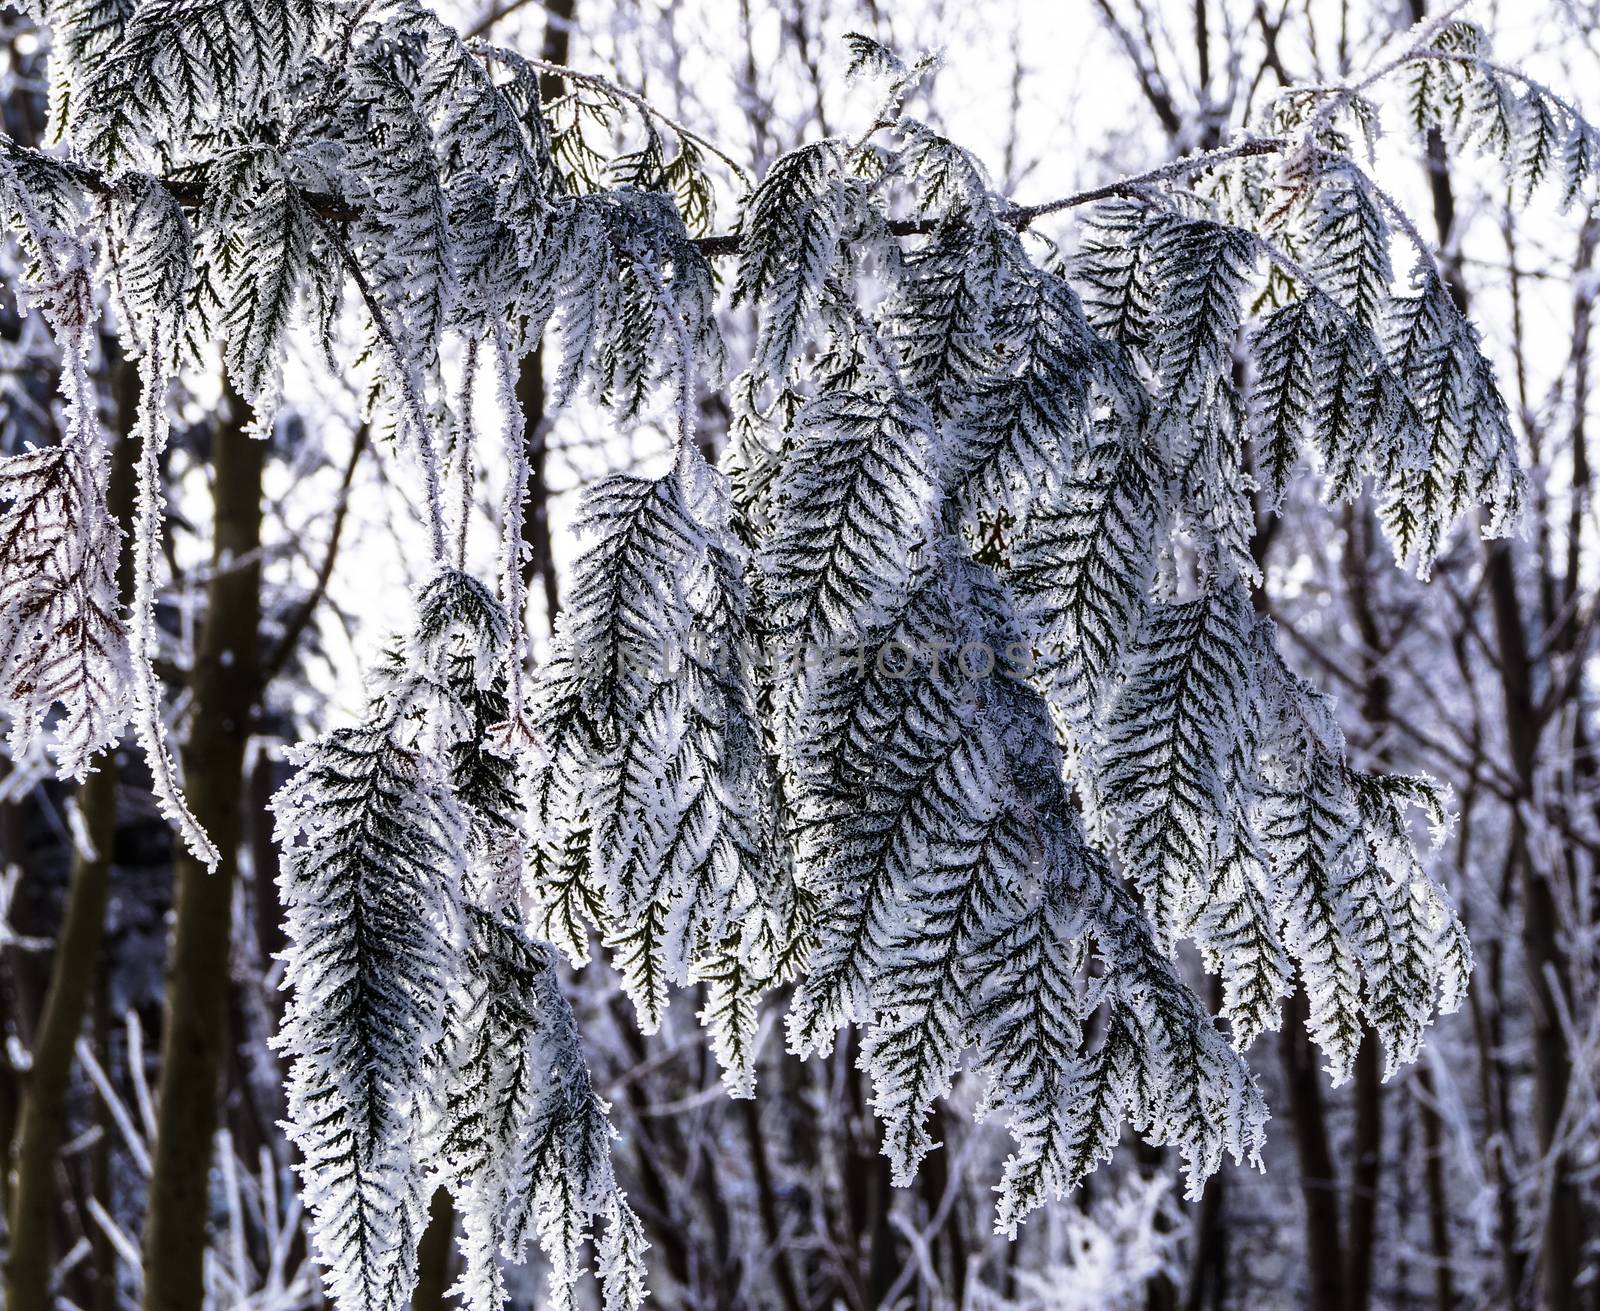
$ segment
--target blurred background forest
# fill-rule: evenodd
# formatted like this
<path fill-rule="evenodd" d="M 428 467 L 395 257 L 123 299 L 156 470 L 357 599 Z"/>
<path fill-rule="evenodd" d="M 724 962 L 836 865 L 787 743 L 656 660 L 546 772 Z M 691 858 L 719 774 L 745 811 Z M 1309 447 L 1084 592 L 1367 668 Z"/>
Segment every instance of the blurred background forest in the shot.
<path fill-rule="evenodd" d="M 971 1122 L 976 1090 L 958 1083 L 933 1132 L 944 1143 L 909 1189 L 892 1189 L 850 1037 L 827 1060 L 800 1062 L 766 1033 L 758 1101 L 729 1101 L 691 1008 L 676 1008 L 654 1039 L 640 1038 L 603 963 L 568 980 L 601 1092 L 614 1104 L 619 1173 L 649 1232 L 653 1303 L 665 1310 L 946 1308 L 1365 1311 L 1369 1308 L 1600 1308 L 1600 747 L 1594 641 L 1600 618 L 1600 532 L 1593 501 L 1591 348 L 1600 212 L 1513 206 L 1496 167 L 1396 138 L 1378 143 L 1381 177 L 1436 245 L 1458 301 L 1481 326 L 1517 419 L 1534 494 L 1523 534 L 1488 544 L 1461 533 L 1424 584 L 1393 568 L 1370 505 L 1316 506 L 1309 481 L 1260 535 L 1267 575 L 1256 604 L 1277 619 L 1303 669 L 1336 693 L 1358 763 L 1434 773 L 1455 789 L 1456 822 L 1435 858 L 1466 919 L 1478 960 L 1468 1005 L 1432 1030 L 1424 1057 L 1386 1083 L 1370 1036 L 1349 1086 L 1331 1091 L 1297 1015 L 1250 1053 L 1274 1113 L 1264 1173 L 1226 1166 L 1196 1203 L 1183 1202 L 1171 1162 L 1131 1141 L 1067 1203 L 1033 1218 L 1014 1244 L 989 1233 L 1003 1128 Z M 282 748 L 360 705 L 354 632 L 367 634 L 421 563 L 415 509 L 386 475 L 393 455 L 363 425 L 360 375 L 329 377 L 308 348 L 270 442 L 253 441 L 217 375 L 185 378 L 167 473 L 173 503 L 161 666 L 194 806 L 226 857 L 212 877 L 176 848 L 131 751 L 72 791 L 33 758 L 0 764 L 0 1179 L 10 1311 L 139 1306 L 141 1233 L 161 1217 L 205 1216 L 207 1306 L 282 1311 L 323 1306 L 295 1195 L 273 1034 L 282 1006 L 269 797 L 288 775 Z M 760 173 L 788 148 L 855 123 L 839 37 L 860 29 L 903 51 L 946 50 L 928 113 L 986 160 L 1000 189 L 1027 204 L 1214 145 L 1262 116 L 1283 86 L 1338 82 L 1426 12 L 1421 0 L 455 0 L 442 11 L 463 29 L 563 64 L 605 70 Z M 650 460 L 665 440 L 650 424 L 621 434 L 583 408 L 547 417 L 538 355 L 519 377 L 535 472 L 527 535 L 536 633 L 560 610 L 573 492 L 600 472 Z M 1600 9 L 1577 0 L 1475 9 L 1511 61 L 1600 114 Z M 39 320 L 17 317 L 11 254 L 0 256 L 0 450 L 51 442 L 58 363 Z M 0 5 L 0 115 L 19 142 L 48 139 L 44 36 Z M 214 1096 L 217 1146 L 206 1186 L 153 1196 L 147 1184 L 157 1119 L 204 1126 Z M 448 1196 L 437 1196 L 415 1311 L 445 1305 L 454 1259 Z M 136 386 L 109 335 L 96 364 L 109 432 L 129 433 Z M 131 503 L 132 451 L 116 444 L 112 505 Z M 708 394 L 700 432 L 715 449 L 729 416 Z M 516 1285 L 518 1307 L 540 1305 L 538 1272 Z M 750 327 L 734 310 L 726 326 L 736 354 Z M 1069 258 L 1074 234 L 1066 218 L 1048 231 Z M 725 232 L 736 216 L 730 187 L 713 225 Z M 547 76 L 545 97 L 583 93 Z M 1221 987 L 1186 961 L 1205 996 Z"/>

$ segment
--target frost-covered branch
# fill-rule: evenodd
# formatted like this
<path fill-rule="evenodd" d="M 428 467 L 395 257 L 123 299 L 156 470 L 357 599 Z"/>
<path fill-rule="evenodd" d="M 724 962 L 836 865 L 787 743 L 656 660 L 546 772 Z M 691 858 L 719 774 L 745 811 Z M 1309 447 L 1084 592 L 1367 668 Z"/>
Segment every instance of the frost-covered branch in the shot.
<path fill-rule="evenodd" d="M 1001 196 L 974 155 L 907 108 L 936 67 L 850 37 L 852 71 L 881 83 L 872 121 L 782 155 L 742 200 L 736 230 L 711 237 L 713 146 L 606 79 L 470 42 L 409 0 L 345 15 L 314 0 L 258 0 L 237 24 L 233 0 L 143 0 L 112 48 L 63 46 L 70 162 L 4 143 L 0 199 L 68 349 L 63 453 L 17 457 L 0 545 L 6 669 L 54 641 L 30 590 L 95 556 L 99 465 L 83 368 L 94 250 L 102 242 L 145 383 L 135 646 L 139 724 L 163 800 L 193 843 L 163 745 L 150 657 L 167 377 L 216 348 L 264 432 L 279 399 L 287 340 L 305 321 L 333 356 L 348 287 L 366 311 L 374 434 L 415 451 L 433 562 L 370 676 L 364 715 L 305 744 L 276 805 L 288 930 L 290 1114 L 318 1254 L 343 1311 L 396 1311 L 412 1294 L 428 1200 L 442 1183 L 462 1216 L 469 1305 L 491 1311 L 505 1300 L 500 1267 L 540 1243 L 564 1305 L 593 1231 L 609 1306 L 641 1300 L 641 1232 L 611 1168 L 607 1108 L 595 1093 L 555 962 L 606 953 L 645 1033 L 693 986 L 730 1094 L 754 1094 L 764 998 L 786 987 L 789 1049 L 816 1055 L 854 1025 L 894 1182 L 907 1183 L 934 1146 L 933 1107 L 968 1069 L 1016 1144 L 998 1179 L 995 1227 L 1008 1234 L 1111 1157 L 1127 1127 L 1182 1160 L 1191 1197 L 1226 1158 L 1257 1160 L 1268 1111 L 1244 1055 L 1296 987 L 1336 1082 L 1374 1030 L 1390 1069 L 1416 1058 L 1427 1024 L 1462 1001 L 1472 953 L 1413 816 L 1441 829 L 1447 802 L 1434 782 L 1360 768 L 1324 695 L 1290 670 L 1252 596 L 1263 577 L 1257 509 L 1299 514 L 1289 492 L 1309 467 L 1333 500 L 1371 494 L 1397 558 L 1425 575 L 1463 519 L 1509 533 L 1524 501 L 1516 439 L 1494 371 L 1410 221 L 1355 154 L 1376 82 L 1407 75 L 1416 127 L 1496 152 L 1522 188 L 1587 186 L 1598 139 L 1567 103 L 1489 60 L 1478 31 L 1446 15 L 1363 80 L 1284 94 L 1260 127 L 1215 148 L 1036 205 Z M 665 415 L 677 438 L 669 466 L 599 478 L 582 499 L 570 597 L 546 663 L 528 679 L 521 541 L 530 468 L 517 371 L 547 341 L 551 405 L 587 396 L 620 426 Z M 477 462 L 474 404 L 484 351 L 493 351 L 507 478 L 493 583 L 467 572 Z M 727 257 L 757 330 L 730 390 L 731 442 L 714 469 L 694 440 L 698 398 L 729 371 L 712 260 Z M 7 704 L 68 710 L 82 763 L 113 733 L 115 698 L 34 695 L 12 678 Z M 1086 211 L 1065 265 L 1038 258 L 1029 225 L 1075 207 Z M 640 145 L 600 148 L 583 129 L 636 110 Z M 1187 941 L 1221 986 L 1214 1016 L 1178 966 Z M 546 104 L 538 82 L 554 72 L 575 89 Z M 1396 278 L 1400 237 L 1424 257 Z"/>

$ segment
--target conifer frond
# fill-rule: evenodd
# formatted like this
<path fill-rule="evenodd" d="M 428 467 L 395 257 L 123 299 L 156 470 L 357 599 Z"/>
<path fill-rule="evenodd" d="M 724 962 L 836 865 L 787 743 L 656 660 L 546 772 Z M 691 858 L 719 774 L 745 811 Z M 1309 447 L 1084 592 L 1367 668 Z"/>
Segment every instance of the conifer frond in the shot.
<path fill-rule="evenodd" d="M 1390 231 L 1365 175 L 1353 167 L 1343 167 L 1325 174 L 1317 191 L 1304 241 L 1316 255 L 1312 270 L 1322 289 L 1366 328 L 1377 328 L 1394 279 L 1389 250 Z"/>
<path fill-rule="evenodd" d="M 226 360 L 231 380 L 241 396 L 252 402 L 260 419 L 269 419 L 276 406 L 280 388 L 284 340 L 316 252 L 317 230 L 313 216 L 291 186 L 282 177 L 266 180 L 248 219 L 230 234 L 227 255 L 227 301 L 225 310 Z"/>
<path fill-rule="evenodd" d="M 316 1234 L 341 1304 L 365 1307 L 403 1306 L 415 1278 L 414 1245 L 437 1177 L 448 1180 L 463 1218 L 468 1304 L 489 1311 L 504 1304 L 498 1260 L 520 1262 L 535 1237 L 552 1263 L 552 1302 L 570 1306 L 579 1248 L 599 1215 L 622 1237 L 606 1265 L 607 1296 L 617 1307 L 634 1307 L 642 1293 L 628 1210 L 611 1173 L 606 1107 L 595 1095 L 549 947 L 528 938 L 516 915 L 524 851 L 520 762 L 491 731 L 507 718 L 504 692 L 511 626 L 498 600 L 472 576 L 446 567 L 418 589 L 416 627 L 379 673 L 367 720 L 301 750 L 298 773 L 275 802 L 286 859 L 281 881 L 290 918 L 292 1002 L 279 1043 L 293 1058 L 290 1131 L 302 1148 Z M 335 919 L 342 930 L 324 938 L 315 926 Z"/>
<path fill-rule="evenodd" d="M 800 826 L 796 877 L 818 897 L 816 941 L 788 1018 L 790 1044 L 800 1052 L 819 1050 L 845 1022 L 869 1020 L 874 1010 L 872 983 L 889 949 L 897 914 L 908 898 L 912 879 L 938 839 L 941 815 L 956 802 L 949 792 L 940 793 L 941 769 L 962 737 L 963 712 L 977 688 L 938 676 L 929 654 L 960 651 L 967 636 L 945 593 L 943 572 L 930 562 L 922 566 L 904 602 L 854 647 L 826 646 L 798 716 L 800 738 L 794 766 L 801 771 L 795 802 Z"/>
<path fill-rule="evenodd" d="M 55 736 L 58 768 L 64 777 L 85 778 L 95 754 L 114 744 L 128 721 L 130 709 L 130 661 L 116 578 L 123 535 L 106 509 L 107 459 L 87 369 L 87 323 L 61 331 L 66 350 L 64 427 L 58 445 L 23 451 L 0 460 L 0 615 L 4 615 L 0 653 L 0 697 L 10 721 L 10 749 L 21 760 L 54 705 L 63 711 Z"/>
<path fill-rule="evenodd" d="M 1256 467 L 1261 473 L 1271 508 L 1279 506 L 1299 457 L 1301 443 L 1310 435 L 1318 390 L 1323 328 L 1311 297 L 1294 300 L 1268 315 L 1257 330 L 1254 342 L 1258 373 L 1251 399 L 1249 433 L 1255 448 Z"/>
<path fill-rule="evenodd" d="M 465 996 L 453 1024 L 454 1061 L 443 1145 L 463 1218 L 463 1248 L 468 1264 L 461 1283 L 468 1307 L 493 1311 L 505 1302 L 497 1257 L 520 1263 L 530 1236 L 544 1245 L 553 1270 L 550 1293 L 554 1305 L 569 1305 L 579 1269 L 576 1247 L 603 1216 L 609 1229 L 632 1229 L 634 1222 L 610 1170 L 604 1103 L 594 1095 L 569 1008 L 562 995 L 550 951 L 527 938 L 513 916 L 469 908 L 463 978 Z M 639 1276 L 643 1243 L 631 1241 L 601 1268 L 609 1306 L 632 1308 L 643 1299 Z"/>
<path fill-rule="evenodd" d="M 116 46 L 98 61 L 81 96 L 76 138 L 88 156 L 110 168 L 141 166 L 171 139 L 209 125 L 214 115 L 230 120 L 244 119 L 291 78 L 317 32 L 331 17 L 330 9 L 313 0 L 179 0 L 140 0 L 125 22 Z"/>
<path fill-rule="evenodd" d="M 1021 610 L 1040 630 L 1043 664 L 1040 672 L 1051 684 L 1053 700 L 1085 731 L 1093 724 L 1111 679 L 1144 620 L 1167 508 L 1164 484 L 1149 437 L 1136 428 L 1115 427 L 1095 435 L 1059 491 L 1045 497 L 1024 520 L 1008 578 Z"/>
<path fill-rule="evenodd" d="M 1229 1021 L 1233 1046 L 1243 1052 L 1263 1030 L 1279 1028 L 1282 999 L 1290 993 L 1293 965 L 1280 937 L 1270 898 L 1272 884 L 1262 845 L 1245 815 L 1237 812 L 1206 892 L 1206 904 L 1193 929 L 1207 969 L 1223 978 L 1222 1016 Z"/>
<path fill-rule="evenodd" d="M 152 330 L 159 332 L 166 325 L 182 321 L 186 311 L 193 274 L 193 239 L 189 224 L 175 198 L 154 179 L 135 175 L 125 178 L 115 208 L 113 265 L 124 312 L 133 330 L 147 338 Z M 169 337 L 169 349 L 179 342 Z"/>
<path fill-rule="evenodd" d="M 749 371 L 758 386 L 769 381 L 783 387 L 817 317 L 826 284 L 841 256 L 840 246 L 859 198 L 854 185 L 845 175 L 846 151 L 843 143 L 831 140 L 805 146 L 777 160 L 749 199 L 742 220 L 742 251 L 734 298 L 762 306 L 757 346 Z"/>
<path fill-rule="evenodd" d="M 854 394 L 841 390 L 821 393 L 796 417 L 794 445 L 773 492 L 774 530 L 763 556 L 767 600 L 777 625 L 823 651 L 862 636 L 895 611 L 911 580 L 911 559 L 930 529 L 932 437 L 927 411 L 904 392 L 887 387 Z"/>
<path fill-rule="evenodd" d="M 659 193 L 621 190 L 580 197 L 566 203 L 558 219 L 558 255 L 554 273 L 560 292 L 561 309 L 557 321 L 562 340 L 562 361 L 553 383 L 554 400 L 565 404 L 587 377 L 595 396 L 627 418 L 637 415 L 652 387 L 665 378 L 683 387 L 680 342 L 688 340 L 699 375 L 713 380 L 720 376 L 722 348 L 713 315 L 710 267 L 689 238 L 669 199 Z"/>
<path fill-rule="evenodd" d="M 949 425 L 950 456 L 945 476 L 951 497 L 973 513 L 980 507 L 1021 507 L 1059 470 L 1073 466 L 1091 423 L 1091 398 L 1107 352 L 1088 327 L 1078 297 L 1063 277 L 1030 269 L 1024 274 L 1013 271 L 1001 297 L 992 307 L 978 340 L 986 356 L 953 372 L 948 385 L 960 395 Z"/>
<path fill-rule="evenodd" d="M 348 245 L 381 309 L 398 358 L 394 364 L 427 382 L 436 372 L 439 341 L 455 296 L 446 203 L 433 136 L 416 86 L 427 70 L 418 68 L 414 48 L 394 38 L 373 37 L 357 48 L 346 74 L 348 85 L 325 135 L 343 150 L 343 189 L 360 213 L 347 232 Z"/>
<path fill-rule="evenodd" d="M 574 955 L 583 952 L 583 919 L 600 930 L 647 1029 L 659 1023 L 671 985 L 689 983 L 702 957 L 712 957 L 761 885 L 763 766 L 747 646 L 741 555 L 722 535 L 716 483 L 692 490 L 678 469 L 656 480 L 617 475 L 594 487 L 586 499 L 582 529 L 596 538 L 575 579 L 563 653 L 540 680 L 538 729 L 545 733 L 545 759 L 533 777 L 537 821 L 543 825 L 534 864 L 535 917 Z M 575 862 L 572 841 L 581 832 L 588 836 L 588 854 Z"/>
<path fill-rule="evenodd" d="M 1226 225 L 1162 215 L 1153 220 L 1149 235 L 1151 275 L 1158 290 L 1153 314 L 1160 325 L 1145 353 L 1156 376 L 1156 397 L 1161 409 L 1191 417 L 1211 412 L 1231 368 L 1233 342 L 1241 318 L 1241 303 L 1255 252 L 1248 235 Z"/>
<path fill-rule="evenodd" d="M 1154 605 L 1126 662 L 1124 680 L 1106 709 L 1101 739 L 1094 749 L 1095 793 L 1118 819 L 1120 852 L 1162 935 L 1187 932 L 1205 899 L 1207 871 L 1216 866 L 1240 783 L 1231 776 L 1239 746 L 1238 737 L 1253 690 L 1246 658 L 1250 621 L 1240 590 L 1218 581 L 1194 600 Z"/>
<path fill-rule="evenodd" d="M 1276 907 L 1286 945 L 1298 963 L 1307 992 L 1310 1034 L 1328 1057 L 1335 1085 L 1348 1078 L 1363 1035 L 1359 962 L 1354 948 L 1355 930 L 1349 889 L 1363 858 L 1359 830 L 1338 762 L 1314 750 L 1296 774 L 1288 776 L 1264 806 L 1262 833 L 1272 858 L 1278 885 Z"/>
<path fill-rule="evenodd" d="M 559 636 L 533 687 L 532 731 L 541 747 L 525 791 L 530 834 L 523 876 L 533 902 L 531 924 L 540 936 L 559 946 L 576 966 L 588 961 L 588 926 L 602 922 L 603 897 L 589 875 L 589 819 L 583 803 L 586 774 L 602 752 L 602 723 L 589 714 L 584 688 L 567 634 Z"/>
<path fill-rule="evenodd" d="M 454 977 L 464 925 L 456 873 L 462 867 L 463 819 L 437 763 L 402 740 L 403 725 L 395 710 L 380 706 L 358 727 L 335 731 L 297 753 L 298 774 L 274 802 L 284 860 L 279 883 L 291 944 L 287 980 L 293 994 L 277 1044 L 291 1057 L 289 1132 L 303 1155 L 302 1175 L 332 1293 L 345 1308 L 384 1311 L 405 1305 L 415 1279 L 414 1240 L 422 1231 L 429 1195 L 421 1134 L 429 1051 L 442 1030 L 447 984 Z"/>
<path fill-rule="evenodd" d="M 1085 289 L 1084 306 L 1090 322 L 1104 338 L 1129 351 L 1142 351 L 1154 341 L 1159 327 L 1153 246 L 1154 215 L 1146 205 L 1136 200 L 1115 200 L 1095 207 L 1087 219 L 1072 272 Z"/>

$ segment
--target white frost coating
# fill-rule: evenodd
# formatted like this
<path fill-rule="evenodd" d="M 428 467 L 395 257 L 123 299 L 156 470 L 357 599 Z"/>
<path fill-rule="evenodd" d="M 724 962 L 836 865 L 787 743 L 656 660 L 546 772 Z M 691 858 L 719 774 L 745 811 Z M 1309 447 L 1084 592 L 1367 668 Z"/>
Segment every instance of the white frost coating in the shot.
<path fill-rule="evenodd" d="M 504 326 L 496 324 L 493 335 L 497 377 L 497 395 L 507 467 L 507 478 L 501 517 L 501 541 L 499 561 L 501 590 L 510 632 L 506 655 L 508 717 L 506 730 L 514 740 L 528 741 L 524 671 L 528 656 L 527 603 L 523 567 L 527 549 L 523 538 L 530 469 L 527 445 L 526 418 L 516 391 L 516 365 Z"/>
<path fill-rule="evenodd" d="M 655 266 L 641 265 L 641 275 L 650 281 L 660 307 L 658 313 L 669 323 L 676 361 L 676 437 L 679 459 L 685 459 L 695 436 L 697 398 L 695 392 L 697 352 L 684 314 L 677 305 L 670 289 Z"/>
<path fill-rule="evenodd" d="M 409 427 L 413 447 L 423 478 L 432 559 L 441 564 L 447 560 L 447 533 L 439 452 L 432 425 L 428 420 L 421 371 L 415 360 L 408 357 L 387 321 L 383 307 L 353 257 L 346 255 L 347 268 L 361 293 L 370 313 L 373 327 L 383 347 L 379 358 L 388 364 L 385 381 L 400 400 L 399 413 L 402 429 Z"/>
<path fill-rule="evenodd" d="M 307 0 L 258 0 L 259 25 L 210 43 L 217 7 L 140 10 L 68 128 L 83 154 L 117 177 L 160 157 L 206 180 L 198 206 L 151 178 L 116 186 L 116 279 L 147 346 L 141 403 L 135 626 L 138 727 L 164 803 L 194 848 L 215 859 L 178 795 L 151 665 L 165 419 L 162 347 L 183 333 L 269 397 L 296 306 L 309 302 L 328 347 L 346 280 L 359 288 L 378 340 L 377 406 L 420 463 L 434 567 L 380 670 L 365 720 L 314 741 L 278 803 L 290 933 L 292 1111 L 318 1243 L 341 1311 L 397 1311 L 410 1295 L 427 1196 L 446 1177 L 463 1206 L 473 1311 L 504 1300 L 495 1264 L 542 1242 L 566 1305 L 581 1243 L 594 1229 L 608 1308 L 642 1299 L 639 1228 L 614 1184 L 605 1124 L 547 948 L 515 916 L 577 960 L 601 941 L 649 1030 L 678 986 L 705 984 L 702 1020 L 734 1095 L 754 1090 L 764 993 L 794 984 L 785 1029 L 795 1052 L 823 1051 L 856 1023 L 894 1178 L 905 1182 L 932 1147 L 929 1110 L 968 1064 L 1016 1143 L 1000 1177 L 995 1224 L 1006 1233 L 1109 1158 L 1126 1126 L 1182 1157 L 1191 1196 L 1224 1159 L 1258 1160 L 1266 1109 L 1241 1055 L 1297 985 L 1336 1080 L 1370 1027 L 1392 1067 L 1415 1056 L 1430 1018 L 1461 1000 L 1471 947 L 1410 832 L 1412 812 L 1443 819 L 1436 786 L 1353 768 L 1328 703 L 1290 672 L 1254 607 L 1257 476 L 1274 498 L 1311 462 L 1335 499 L 1372 487 L 1397 554 L 1424 572 L 1456 523 L 1482 507 L 1493 532 L 1513 527 L 1523 491 L 1508 414 L 1476 336 L 1427 260 L 1397 292 L 1386 252 L 1415 229 L 1326 128 L 1368 81 L 1282 100 L 1273 130 L 1036 208 L 1011 205 L 968 152 L 908 112 L 908 91 L 932 69 L 852 37 L 853 67 L 888 83 L 872 121 L 781 157 L 747 200 L 735 236 L 702 240 L 713 190 L 687 137 L 668 144 L 647 112 L 641 149 L 616 160 L 554 141 L 533 64 L 458 36 L 410 4 L 369 9 L 335 33 Z M 94 305 L 80 211 L 105 180 L 0 142 L 0 209 L 44 275 L 35 296 L 63 337 L 66 440 L 10 462 L 4 540 L 27 540 L 26 503 L 38 503 L 54 570 L 98 560 L 50 615 L 105 610 L 108 553 L 86 357 Z M 662 477 L 606 476 L 586 492 L 569 610 L 523 714 L 526 427 L 514 390 L 520 352 L 555 325 L 554 404 L 586 390 L 627 424 L 672 388 L 677 459 Z M 1481 32 L 1428 26 L 1378 72 L 1415 74 L 1413 108 L 1446 138 L 1498 141 L 1518 183 L 1584 184 L 1600 143 L 1567 103 L 1488 59 Z M 118 721 L 117 678 L 46 685 L 15 673 L 49 645 L 30 556 L 0 554 L 0 666 L 25 739 L 59 701 L 75 770 Z M 464 572 L 478 354 L 492 338 L 507 452 L 499 592 Z M 725 479 L 695 447 L 696 389 L 724 376 L 710 257 L 734 253 L 756 328 Z M 451 335 L 467 345 L 460 482 L 448 504 L 433 405 Z M 1020 232 L 1038 217 L 1093 203 L 1063 271 Z M 1223 984 L 1222 1030 L 1174 962 L 1186 937 Z M 1235 182 L 1199 206 L 1189 180 L 1224 168 Z M 620 114 L 641 102 L 586 79 Z"/>
<path fill-rule="evenodd" d="M 84 309 L 68 310 L 57 297 L 49 311 L 64 352 L 62 387 L 66 401 L 62 441 L 54 450 L 24 452 L 5 460 L 0 479 L 12 501 L 4 517 L 5 567 L 0 576 L 0 597 L 9 621 L 0 643 L 0 665 L 12 718 L 12 753 L 23 756 L 54 701 L 66 710 L 56 731 L 55 754 L 61 776 L 83 779 L 97 753 L 115 742 L 128 718 L 128 647 L 115 582 L 122 532 L 108 515 L 105 499 L 108 468 L 87 361 L 91 318 Z M 64 290 L 82 278 L 81 273 L 63 283 Z"/>
<path fill-rule="evenodd" d="M 441 562 L 446 558 L 445 517 L 438 447 L 432 426 L 427 420 L 419 381 L 412 370 L 404 370 L 401 383 L 415 448 L 422 469 L 427 503 L 432 557 Z"/>
<path fill-rule="evenodd" d="M 457 457 L 455 475 L 458 481 L 453 563 L 458 570 L 465 567 L 468 533 L 473 511 L 476 480 L 476 425 L 473 411 L 480 345 L 476 338 L 468 341 L 464 355 L 456 424 Z"/>
<path fill-rule="evenodd" d="M 64 807 L 73 849 L 77 859 L 84 862 L 93 862 L 99 859 L 99 853 L 96 848 L 77 797 L 68 797 Z"/>
<path fill-rule="evenodd" d="M 141 392 L 136 432 L 140 442 L 134 527 L 134 596 L 132 604 L 132 646 L 134 677 L 134 728 L 151 770 L 153 792 L 165 817 L 171 822 L 194 857 L 214 872 L 222 856 L 187 806 L 167 740 L 160 683 L 154 664 L 158 649 L 155 614 L 165 498 L 161 486 L 160 458 L 166 447 L 169 429 L 166 407 L 167 378 L 160 331 L 153 331 L 149 349 L 140 364 Z"/>

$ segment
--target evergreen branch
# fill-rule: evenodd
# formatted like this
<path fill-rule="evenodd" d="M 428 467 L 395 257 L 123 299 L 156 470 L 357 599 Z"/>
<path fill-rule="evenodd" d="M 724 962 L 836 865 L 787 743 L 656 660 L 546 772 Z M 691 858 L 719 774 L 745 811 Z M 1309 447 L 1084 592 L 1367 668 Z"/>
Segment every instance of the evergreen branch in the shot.
<path fill-rule="evenodd" d="M 1040 218 L 1107 199 L 1132 196 L 1149 187 L 1175 181 L 1235 160 L 1289 152 L 1295 143 L 1285 136 L 1246 136 L 1230 144 L 1180 159 L 1159 167 L 1049 201 L 1028 205 L 1012 205 L 999 211 L 999 221 L 1020 232 Z M 21 145 L 0 133 L 0 145 L 12 154 L 61 170 L 67 177 L 95 195 L 109 198 L 116 193 L 116 184 L 107 174 L 91 166 L 63 159 Z M 319 219 L 338 224 L 358 221 L 363 209 L 329 193 L 295 188 L 295 194 Z M 199 179 L 164 178 L 159 182 L 185 210 L 198 211 L 204 207 L 211 189 Z M 724 258 L 738 255 L 743 241 L 742 233 L 730 232 L 691 240 L 695 248 L 706 258 Z M 939 226 L 936 219 L 906 219 L 889 222 L 887 231 L 897 237 L 928 236 Z M 676 131 L 680 130 L 724 159 L 728 158 L 668 119 L 662 119 Z M 535 66 L 571 74 L 561 66 L 527 61 Z"/>
<path fill-rule="evenodd" d="M 1135 196 L 1149 187 L 1178 180 L 1234 160 L 1289 152 L 1295 143 L 1285 136 L 1245 136 L 1230 144 L 1190 156 L 1121 179 L 1046 202 L 1002 208 L 997 215 L 1000 222 L 1017 231 L 1025 230 L 1037 219 L 1107 199 Z M 698 239 L 694 244 L 708 259 L 738 254 L 743 239 L 740 233 L 729 233 Z M 897 237 L 927 236 L 938 230 L 940 219 L 899 219 L 886 224 L 888 233 Z"/>

